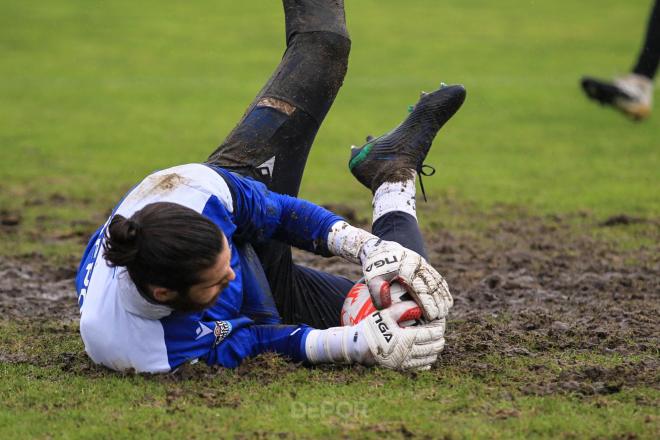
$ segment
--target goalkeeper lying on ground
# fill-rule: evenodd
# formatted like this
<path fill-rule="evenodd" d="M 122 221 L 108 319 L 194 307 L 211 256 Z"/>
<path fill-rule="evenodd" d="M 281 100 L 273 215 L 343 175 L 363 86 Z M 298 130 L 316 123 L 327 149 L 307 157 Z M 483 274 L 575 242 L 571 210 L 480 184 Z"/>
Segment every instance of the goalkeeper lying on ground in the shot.
<path fill-rule="evenodd" d="M 453 302 L 444 279 L 426 262 L 423 242 L 415 216 L 415 178 L 438 130 L 458 110 L 466 94 L 461 86 L 444 87 L 422 97 L 406 120 L 395 130 L 353 151 L 349 166 L 356 178 L 374 192 L 373 234 L 349 225 L 340 217 L 316 205 L 296 198 L 310 146 L 340 87 L 345 74 L 350 44 L 341 0 L 284 0 L 288 46 L 279 67 L 229 136 L 204 164 L 183 165 L 153 173 L 132 189 L 116 207 L 109 219 L 92 237 L 83 256 L 76 281 L 81 316 L 80 329 L 87 353 L 95 362 L 117 370 L 168 372 L 193 359 L 235 368 L 243 359 L 268 351 L 280 353 L 296 361 L 376 364 L 395 369 L 429 369 L 444 344 L 444 319 Z M 337 255 L 361 265 L 377 311 L 353 326 L 338 327 L 342 306 L 355 281 L 293 264 L 290 245 L 326 256 Z M 404 285 L 416 302 L 391 303 L 389 288 L 393 279 Z M 403 328 L 396 323 L 424 313 L 423 325 Z"/>

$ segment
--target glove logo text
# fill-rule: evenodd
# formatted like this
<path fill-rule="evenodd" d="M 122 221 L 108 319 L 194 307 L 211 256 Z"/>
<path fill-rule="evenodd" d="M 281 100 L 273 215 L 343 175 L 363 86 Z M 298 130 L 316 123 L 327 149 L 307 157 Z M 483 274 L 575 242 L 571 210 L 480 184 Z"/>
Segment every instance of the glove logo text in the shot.
<path fill-rule="evenodd" d="M 386 265 L 395 263 L 399 261 L 397 256 L 393 256 L 391 257 L 387 257 L 381 260 L 378 260 L 367 266 L 365 270 L 366 272 L 370 272 L 374 267 L 376 268 L 380 268 Z"/>
<path fill-rule="evenodd" d="M 385 322 L 383 322 L 383 320 L 380 314 L 380 312 L 377 312 L 372 315 L 376 318 L 375 322 L 378 326 L 378 328 L 381 333 L 385 339 L 388 343 L 390 342 L 392 338 L 392 334 L 389 332 L 389 328 Z"/>

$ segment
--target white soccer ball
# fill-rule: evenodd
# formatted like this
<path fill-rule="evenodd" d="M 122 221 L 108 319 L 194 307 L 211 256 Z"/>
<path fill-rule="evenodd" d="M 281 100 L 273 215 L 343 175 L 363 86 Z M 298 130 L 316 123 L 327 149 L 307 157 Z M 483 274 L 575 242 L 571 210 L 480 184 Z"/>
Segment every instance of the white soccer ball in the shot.
<path fill-rule="evenodd" d="M 341 316 L 341 326 L 350 326 L 355 325 L 369 315 L 377 310 L 373 304 L 368 288 L 365 284 L 358 281 L 349 292 L 342 307 Z M 422 323 L 422 312 L 420 306 L 414 305 L 404 313 L 399 322 L 400 327 L 414 326 Z M 400 283 L 394 282 L 390 286 L 390 292 L 392 304 L 404 301 L 411 301 L 412 299 Z"/>

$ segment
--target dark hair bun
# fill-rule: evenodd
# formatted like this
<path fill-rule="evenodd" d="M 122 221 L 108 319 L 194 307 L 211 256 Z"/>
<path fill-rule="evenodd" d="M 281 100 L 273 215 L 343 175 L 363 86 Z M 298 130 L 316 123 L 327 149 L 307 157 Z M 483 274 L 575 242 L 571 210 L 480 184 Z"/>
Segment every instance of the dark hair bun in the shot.
<path fill-rule="evenodd" d="M 112 219 L 106 231 L 106 239 L 104 245 L 104 257 L 110 264 L 110 266 L 127 266 L 133 262 L 137 256 L 139 247 L 140 229 L 140 225 L 132 219 L 128 219 L 118 214 L 117 213 Z"/>
<path fill-rule="evenodd" d="M 106 229 L 103 244 L 103 255 L 109 267 L 124 267 L 140 293 L 149 301 L 158 302 L 151 293 L 151 286 L 163 287 L 177 292 L 184 298 L 191 286 L 200 282 L 200 272 L 214 265 L 224 248 L 223 233 L 213 221 L 192 209 L 179 204 L 168 202 L 156 202 L 147 205 L 132 214 L 128 219 L 121 215 L 113 215 Z M 185 310 L 186 305 L 178 304 L 179 310 Z"/>

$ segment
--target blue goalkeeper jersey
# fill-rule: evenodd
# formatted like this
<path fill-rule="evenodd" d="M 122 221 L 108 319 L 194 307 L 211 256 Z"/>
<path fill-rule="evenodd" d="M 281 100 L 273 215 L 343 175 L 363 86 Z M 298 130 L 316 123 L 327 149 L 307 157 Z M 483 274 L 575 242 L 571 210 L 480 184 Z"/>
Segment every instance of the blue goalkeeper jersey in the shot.
<path fill-rule="evenodd" d="M 116 207 L 113 213 L 129 217 L 147 205 L 156 202 L 173 202 L 195 210 L 213 221 L 225 234 L 232 252 L 231 265 L 237 277 L 221 293 L 213 306 L 203 312 L 189 313 L 178 312 L 165 305 L 151 303 L 142 297 L 125 269 L 110 267 L 101 254 L 106 229 L 112 217 L 92 236 L 82 258 L 76 279 L 76 286 L 81 315 L 80 330 L 86 351 L 92 360 L 115 370 L 133 369 L 140 372 L 168 372 L 187 362 L 199 360 L 228 367 L 236 367 L 244 358 L 268 351 L 280 353 L 296 361 L 306 361 L 304 343 L 310 328 L 304 325 L 281 325 L 263 270 L 250 244 L 273 238 L 312 252 L 327 255 L 326 241 L 331 225 L 343 219 L 322 208 L 303 200 L 270 192 L 263 184 L 210 165 L 189 164 L 166 169 L 150 175 L 132 189 Z M 247 316 L 261 316 L 257 322 Z"/>

